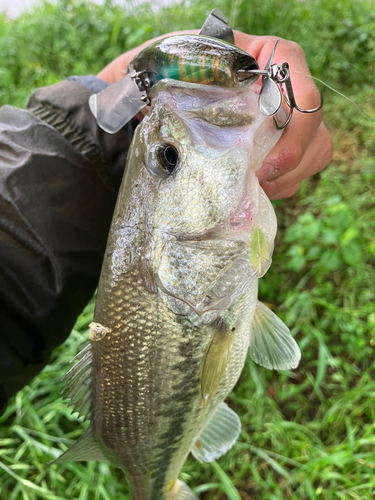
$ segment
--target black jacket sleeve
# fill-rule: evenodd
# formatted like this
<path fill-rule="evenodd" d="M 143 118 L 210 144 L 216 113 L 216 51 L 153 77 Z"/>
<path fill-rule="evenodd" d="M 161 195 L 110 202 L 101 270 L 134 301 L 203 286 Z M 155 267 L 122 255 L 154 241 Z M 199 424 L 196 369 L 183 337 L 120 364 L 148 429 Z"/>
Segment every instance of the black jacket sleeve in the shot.
<path fill-rule="evenodd" d="M 107 236 L 118 189 L 134 125 L 111 136 L 99 129 L 88 107 L 88 99 L 93 90 L 92 81 L 64 81 L 49 87 L 39 89 L 31 97 L 26 111 L 7 106 L 0 109 L 0 412 L 7 399 L 31 380 L 47 363 L 52 350 L 67 337 L 77 317 L 93 294 L 98 282 Z"/>

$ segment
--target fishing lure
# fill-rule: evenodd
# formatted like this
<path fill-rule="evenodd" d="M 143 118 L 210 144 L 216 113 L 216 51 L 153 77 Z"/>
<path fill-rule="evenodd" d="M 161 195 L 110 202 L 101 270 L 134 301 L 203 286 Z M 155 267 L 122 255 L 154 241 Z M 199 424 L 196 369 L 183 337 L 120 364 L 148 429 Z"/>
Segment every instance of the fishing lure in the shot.
<path fill-rule="evenodd" d="M 142 109 L 151 102 L 150 93 L 151 88 L 159 81 L 163 79 L 172 79 L 186 82 L 240 89 L 253 84 L 260 76 L 250 70 L 259 70 L 258 64 L 252 56 L 227 41 L 200 35 L 178 35 L 159 40 L 142 50 L 130 63 L 127 75 L 100 93 L 90 97 L 90 107 L 100 127 L 109 133 L 116 133 Z M 240 69 L 248 73 L 239 73 Z"/>
<path fill-rule="evenodd" d="M 193 83 L 222 86 L 230 88 L 242 88 L 256 82 L 258 74 L 252 72 L 260 69 L 257 62 L 251 55 L 229 43 L 218 39 L 200 35 L 176 35 L 157 41 L 147 47 L 134 57 L 129 66 L 129 72 L 136 78 L 140 78 L 142 87 L 147 91 L 160 80 L 166 78 Z"/>
<path fill-rule="evenodd" d="M 316 108 L 305 110 L 299 107 L 296 102 L 290 77 L 289 66 L 286 61 L 280 66 L 272 63 L 279 39 L 277 40 L 265 68 L 261 70 L 257 62 L 252 56 L 233 45 L 234 37 L 225 17 L 218 9 L 211 12 L 198 35 L 179 35 L 156 41 L 136 55 L 129 65 L 128 74 L 101 92 L 90 97 L 89 104 L 99 126 L 108 133 L 116 133 L 150 102 L 150 90 L 160 79 L 171 79 L 193 83 L 221 86 L 239 89 L 251 85 L 262 75 L 262 85 L 259 97 L 259 106 L 262 113 L 267 116 L 273 116 L 275 125 L 279 129 L 285 128 L 291 120 L 294 109 L 303 113 L 315 113 L 323 107 L 323 98 Z M 276 121 L 275 116 L 282 104 L 283 97 L 290 111 L 284 123 L 280 125 Z"/>

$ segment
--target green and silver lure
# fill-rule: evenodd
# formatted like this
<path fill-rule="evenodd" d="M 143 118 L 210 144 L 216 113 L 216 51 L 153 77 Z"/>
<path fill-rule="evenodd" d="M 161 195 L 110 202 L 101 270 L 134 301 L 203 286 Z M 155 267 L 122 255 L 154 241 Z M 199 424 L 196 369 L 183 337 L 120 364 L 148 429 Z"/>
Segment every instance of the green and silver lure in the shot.
<path fill-rule="evenodd" d="M 252 70 L 258 70 L 259 66 L 252 56 L 228 42 L 209 37 L 198 35 L 176 35 L 155 42 L 144 49 L 133 59 L 129 67 L 129 73 L 136 72 L 137 77 L 141 79 L 143 86 L 147 90 L 161 79 L 171 79 L 193 83 L 222 86 L 229 88 L 242 88 L 255 82 L 259 76 L 252 73 Z M 246 72 L 244 79 L 241 75 L 240 71 Z"/>
<path fill-rule="evenodd" d="M 251 85 L 262 75 L 262 84 L 259 96 L 259 109 L 266 116 L 273 116 L 276 128 L 281 129 L 285 128 L 292 118 L 294 108 L 301 113 L 314 113 L 323 107 L 323 98 L 316 108 L 305 110 L 297 105 L 292 87 L 288 63 L 284 62 L 281 66 L 272 63 L 278 42 L 276 43 L 265 68 L 261 70 L 256 60 L 249 54 L 234 45 L 234 36 L 223 14 L 215 8 L 209 16 L 198 35 L 176 35 L 155 42 L 144 49 L 134 57 L 129 66 L 127 75 L 100 93 L 91 96 L 89 102 L 90 108 L 101 128 L 112 135 L 118 131 L 146 106 L 151 103 L 149 90 L 161 79 L 170 79 L 190 83 L 210 85 L 236 89 L 241 89 Z M 289 112 L 283 124 L 279 124 L 274 117 L 281 107 L 283 99 Z"/>
<path fill-rule="evenodd" d="M 163 79 L 171 79 L 191 83 L 219 86 L 229 88 L 241 89 L 252 84 L 258 79 L 259 75 L 251 72 L 260 68 L 253 57 L 229 42 L 201 35 L 178 35 L 159 40 L 142 50 L 130 63 L 127 75 L 100 93 L 92 95 L 89 102 L 92 111 L 100 127 L 108 133 L 115 133 L 119 130 L 150 102 L 150 89 L 159 81 Z"/>

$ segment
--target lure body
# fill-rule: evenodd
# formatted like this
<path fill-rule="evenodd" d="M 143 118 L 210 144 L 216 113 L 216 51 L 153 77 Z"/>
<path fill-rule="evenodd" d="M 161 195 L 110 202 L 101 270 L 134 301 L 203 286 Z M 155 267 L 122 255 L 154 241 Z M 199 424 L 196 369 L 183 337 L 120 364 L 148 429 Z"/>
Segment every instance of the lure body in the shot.
<path fill-rule="evenodd" d="M 143 72 L 150 82 L 150 87 L 162 79 L 171 79 L 193 83 L 222 86 L 229 88 L 242 88 L 252 84 L 259 76 L 250 74 L 246 79 L 239 79 L 238 74 L 239 70 L 249 71 L 260 68 L 254 58 L 242 50 L 228 42 L 200 35 L 177 35 L 157 41 L 147 47 L 134 57 L 129 67 L 130 71 L 134 70 L 138 73 Z"/>

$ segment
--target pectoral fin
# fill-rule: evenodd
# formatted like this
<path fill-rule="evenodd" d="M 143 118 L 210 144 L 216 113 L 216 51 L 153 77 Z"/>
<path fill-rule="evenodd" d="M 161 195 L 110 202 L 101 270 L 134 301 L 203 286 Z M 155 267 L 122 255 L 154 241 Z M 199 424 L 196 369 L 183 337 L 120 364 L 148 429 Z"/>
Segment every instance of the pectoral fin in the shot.
<path fill-rule="evenodd" d="M 251 327 L 250 338 L 249 355 L 255 362 L 268 369 L 282 370 L 295 369 L 298 365 L 301 358 L 301 352 L 295 340 L 291 335 L 288 327 L 268 308 L 265 305 L 258 301 Z"/>
<path fill-rule="evenodd" d="M 254 231 L 251 242 L 251 246 L 250 257 L 252 267 L 258 272 L 260 276 L 263 275 L 268 268 L 269 267 L 270 255 L 267 238 L 261 229 L 258 226 Z M 263 269 L 264 266 L 266 266 L 264 270 Z"/>
<path fill-rule="evenodd" d="M 235 443 L 241 431 L 241 424 L 239 418 L 236 413 L 232 410 L 223 402 L 218 407 L 216 411 L 203 430 L 194 444 L 191 450 L 192 454 L 197 460 L 210 463 L 225 454 Z"/>
<path fill-rule="evenodd" d="M 201 379 L 201 387 L 202 405 L 204 408 L 208 404 L 212 397 L 216 392 L 221 381 L 229 361 L 230 351 L 234 338 L 234 332 L 228 331 L 227 324 L 220 322 L 215 330 L 210 344 L 204 357 Z"/>

